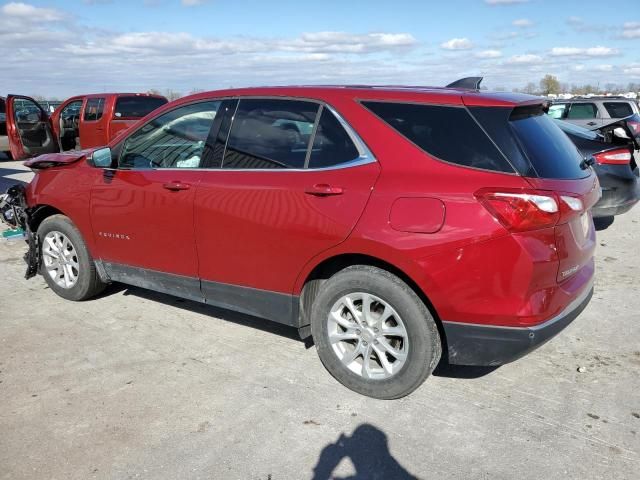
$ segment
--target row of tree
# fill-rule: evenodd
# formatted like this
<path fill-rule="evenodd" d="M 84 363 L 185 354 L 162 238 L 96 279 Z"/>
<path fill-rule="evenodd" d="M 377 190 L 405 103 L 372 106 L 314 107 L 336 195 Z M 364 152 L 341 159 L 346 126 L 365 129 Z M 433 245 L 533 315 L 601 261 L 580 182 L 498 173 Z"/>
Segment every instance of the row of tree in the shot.
<path fill-rule="evenodd" d="M 607 83 L 602 86 L 588 84 L 582 85 L 570 84 L 558 81 L 558 78 L 552 75 L 545 75 L 538 83 L 530 82 L 523 88 L 517 88 L 512 91 L 538 95 L 545 95 L 567 93 L 575 95 L 598 94 L 620 94 L 630 92 L 640 92 L 640 83 L 631 82 L 626 85 Z"/>

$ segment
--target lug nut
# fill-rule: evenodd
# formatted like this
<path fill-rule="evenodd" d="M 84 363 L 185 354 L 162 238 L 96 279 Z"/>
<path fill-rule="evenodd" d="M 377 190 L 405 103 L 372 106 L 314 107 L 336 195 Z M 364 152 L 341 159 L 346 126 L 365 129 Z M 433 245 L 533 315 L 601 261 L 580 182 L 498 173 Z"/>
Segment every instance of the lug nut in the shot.
<path fill-rule="evenodd" d="M 379 331 L 379 329 L 377 328 L 375 328 L 373 329 L 375 333 L 378 333 Z"/>
<path fill-rule="evenodd" d="M 357 335 L 361 335 L 361 330 L 357 329 L 356 332 Z"/>
<path fill-rule="evenodd" d="M 369 344 L 365 341 L 363 341 L 363 345 L 366 346 Z"/>
<path fill-rule="evenodd" d="M 379 342 L 376 340 L 375 339 L 373 343 L 375 344 L 373 345 L 378 345 Z"/>

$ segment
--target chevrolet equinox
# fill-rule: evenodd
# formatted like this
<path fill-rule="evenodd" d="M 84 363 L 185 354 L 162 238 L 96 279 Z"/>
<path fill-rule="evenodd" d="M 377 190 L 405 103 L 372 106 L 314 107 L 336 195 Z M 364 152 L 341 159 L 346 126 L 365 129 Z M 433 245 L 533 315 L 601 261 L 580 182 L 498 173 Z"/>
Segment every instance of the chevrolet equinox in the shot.
<path fill-rule="evenodd" d="M 589 302 L 593 289 L 595 235 L 590 210 L 601 194 L 597 178 L 566 136 L 545 113 L 542 99 L 520 94 L 490 93 L 473 88 L 321 86 L 234 89 L 195 94 L 161 106 L 104 148 L 65 153 L 49 152 L 25 163 L 37 173 L 27 188 L 15 187 L 4 197 L 3 217 L 25 229 L 29 245 L 27 277 L 41 272 L 51 289 L 63 298 L 76 301 L 92 298 L 110 282 L 122 282 L 241 312 L 298 328 L 302 337 L 312 336 L 325 369 L 348 388 L 375 398 L 394 399 L 411 393 L 430 375 L 443 353 L 452 365 L 498 365 L 515 360 L 546 341 L 574 320 Z"/>

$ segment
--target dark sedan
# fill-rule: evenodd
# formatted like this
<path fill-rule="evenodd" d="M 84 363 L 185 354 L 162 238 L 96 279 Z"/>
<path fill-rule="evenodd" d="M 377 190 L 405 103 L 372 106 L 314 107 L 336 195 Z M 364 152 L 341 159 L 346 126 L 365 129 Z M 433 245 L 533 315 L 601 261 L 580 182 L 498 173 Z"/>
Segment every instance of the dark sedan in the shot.
<path fill-rule="evenodd" d="M 593 131 L 561 120 L 554 120 L 557 124 L 573 142 L 588 163 L 592 163 L 597 174 L 602 188 L 602 199 L 592 208 L 593 218 L 610 217 L 624 213 L 631 209 L 640 199 L 640 190 L 638 164 L 640 157 L 640 116 L 634 115 L 612 123 Z"/>

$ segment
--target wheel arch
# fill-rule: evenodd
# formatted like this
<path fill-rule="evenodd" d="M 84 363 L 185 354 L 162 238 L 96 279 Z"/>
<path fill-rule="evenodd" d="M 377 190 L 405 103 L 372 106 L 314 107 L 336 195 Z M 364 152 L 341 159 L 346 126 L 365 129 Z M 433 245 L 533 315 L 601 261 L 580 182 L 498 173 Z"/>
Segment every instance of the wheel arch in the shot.
<path fill-rule="evenodd" d="M 354 253 L 342 253 L 325 258 L 313 268 L 304 280 L 300 294 L 300 302 L 299 309 L 301 326 L 308 326 L 310 322 L 307 313 L 310 309 L 324 281 L 344 268 L 354 265 L 365 265 L 379 268 L 395 275 L 407 284 L 421 300 L 434 318 L 442 344 L 443 352 L 447 351 L 445 332 L 442 323 L 432 302 L 427 295 L 414 279 L 402 269 L 383 259 L 371 255 Z"/>
<path fill-rule="evenodd" d="M 39 204 L 32 208 L 29 217 L 29 226 L 32 231 L 36 232 L 42 222 L 47 218 L 54 215 L 63 215 L 67 216 L 65 213 L 54 207 L 50 205 L 46 204 Z"/>

